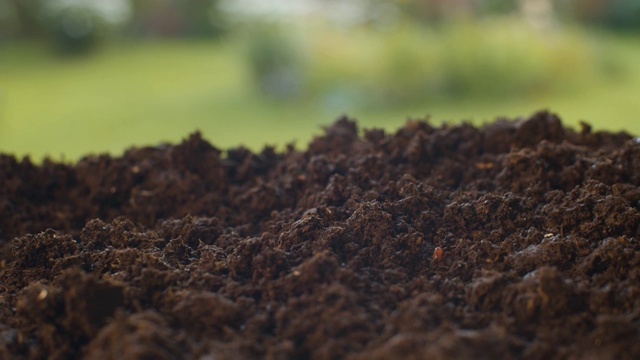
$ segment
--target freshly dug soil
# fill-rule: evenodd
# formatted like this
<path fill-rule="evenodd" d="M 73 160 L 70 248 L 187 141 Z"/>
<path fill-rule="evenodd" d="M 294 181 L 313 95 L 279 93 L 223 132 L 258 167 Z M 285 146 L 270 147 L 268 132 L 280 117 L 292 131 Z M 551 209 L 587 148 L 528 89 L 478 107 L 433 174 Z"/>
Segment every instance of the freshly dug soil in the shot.
<path fill-rule="evenodd" d="M 433 127 L 427 123 L 411 121 L 394 134 L 369 129 L 360 137 L 355 123 L 341 118 L 304 151 L 266 149 L 257 155 L 243 148 L 220 152 L 195 133 L 179 145 L 130 149 L 122 157 L 92 156 L 71 165 L 47 162 L 39 166 L 7 156 L 0 156 L 0 358 L 5 359 L 357 359 L 590 359 L 640 359 L 640 140 L 625 133 L 592 132 L 586 123 L 579 132 L 564 128 L 556 115 L 541 112 L 517 121 L 503 120 L 478 128 L 469 125 Z"/>

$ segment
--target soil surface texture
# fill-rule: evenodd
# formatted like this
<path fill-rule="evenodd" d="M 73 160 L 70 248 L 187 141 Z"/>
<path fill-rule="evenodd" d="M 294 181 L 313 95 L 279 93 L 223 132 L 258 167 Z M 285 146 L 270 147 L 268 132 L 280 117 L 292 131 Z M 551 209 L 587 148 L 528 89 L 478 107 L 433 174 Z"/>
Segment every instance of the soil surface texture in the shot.
<path fill-rule="evenodd" d="M 241 148 L 219 151 L 196 133 L 177 145 L 129 149 L 122 157 L 89 156 L 72 165 L 46 161 L 42 165 L 4 155 L 0 156 L 0 359 L 456 359 L 640 359 L 640 139 L 625 133 L 593 132 L 586 123 L 577 131 L 565 128 L 556 115 L 540 111 L 529 118 L 499 121 L 477 128 L 468 124 L 438 127 L 412 120 L 392 135 L 381 130 L 358 131 L 355 122 L 341 118 L 304 151 L 264 149 L 260 154 Z"/>

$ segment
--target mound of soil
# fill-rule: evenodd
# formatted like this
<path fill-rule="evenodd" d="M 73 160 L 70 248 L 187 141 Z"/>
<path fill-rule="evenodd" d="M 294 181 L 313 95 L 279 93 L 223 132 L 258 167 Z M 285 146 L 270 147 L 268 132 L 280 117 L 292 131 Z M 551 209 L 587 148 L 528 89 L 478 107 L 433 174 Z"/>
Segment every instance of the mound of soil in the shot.
<path fill-rule="evenodd" d="M 541 112 L 517 121 L 500 120 L 477 129 L 470 125 L 436 127 L 412 120 L 394 134 L 368 129 L 360 137 L 355 123 L 341 118 L 304 151 L 276 152 L 268 147 L 258 155 L 242 148 L 221 152 L 196 133 L 178 145 L 129 149 L 122 157 L 92 156 L 71 165 L 47 162 L 39 166 L 7 156 L 0 156 L 0 359 L 330 359 L 515 358 L 538 359 L 640 359 L 640 140 L 624 133 L 593 132 L 585 123 L 580 133 L 563 127 L 557 115 Z"/>

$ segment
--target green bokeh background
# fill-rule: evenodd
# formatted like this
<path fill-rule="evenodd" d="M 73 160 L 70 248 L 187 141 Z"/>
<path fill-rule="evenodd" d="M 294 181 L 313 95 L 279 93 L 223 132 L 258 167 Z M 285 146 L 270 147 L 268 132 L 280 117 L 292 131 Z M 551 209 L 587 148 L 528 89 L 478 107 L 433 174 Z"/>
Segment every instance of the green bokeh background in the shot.
<path fill-rule="evenodd" d="M 380 127 L 393 132 L 409 118 L 429 118 L 433 123 L 469 121 L 478 125 L 500 116 L 513 117 L 526 116 L 537 110 L 548 109 L 559 114 L 567 126 L 576 126 L 580 120 L 593 124 L 595 130 L 625 131 L 640 135 L 640 100 L 640 35 L 632 30 L 623 32 L 571 23 L 554 30 L 515 32 L 523 25 L 520 18 L 511 16 L 478 20 L 462 17 L 430 31 L 404 18 L 390 30 L 373 28 L 369 25 L 345 28 L 305 22 L 286 22 L 276 25 L 238 26 L 224 36 L 131 37 L 115 35 L 85 53 L 73 56 L 52 50 L 51 43 L 35 36 L 0 41 L 0 151 L 39 160 L 46 156 L 57 160 L 74 161 L 86 154 L 108 152 L 117 155 L 129 147 L 179 141 L 197 129 L 216 146 L 223 149 L 242 145 L 257 150 L 266 145 L 281 147 L 293 141 L 300 149 L 325 126 L 344 114 L 357 119 L 361 127 Z M 272 68 L 297 70 L 295 90 L 274 95 L 259 86 L 261 73 Z M 271 30 L 272 38 L 262 36 Z"/>

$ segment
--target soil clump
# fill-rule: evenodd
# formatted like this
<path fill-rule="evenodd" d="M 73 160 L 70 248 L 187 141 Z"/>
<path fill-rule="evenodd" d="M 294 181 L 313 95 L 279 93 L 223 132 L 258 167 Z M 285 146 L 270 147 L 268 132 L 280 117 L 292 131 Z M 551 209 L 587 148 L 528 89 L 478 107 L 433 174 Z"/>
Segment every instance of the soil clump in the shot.
<path fill-rule="evenodd" d="M 640 140 L 625 133 L 592 132 L 586 123 L 579 132 L 564 127 L 557 115 L 540 111 L 529 118 L 497 121 L 478 128 L 469 124 L 435 127 L 420 121 L 411 121 L 392 135 L 376 129 L 359 132 L 355 122 L 341 118 L 303 151 L 266 148 L 257 154 L 240 147 L 223 152 L 209 144 L 197 132 L 180 144 L 129 149 L 122 157 L 89 156 L 72 165 L 46 161 L 41 166 L 6 155 L 0 155 L 0 359 L 386 359 L 585 359 L 640 359 Z"/>

